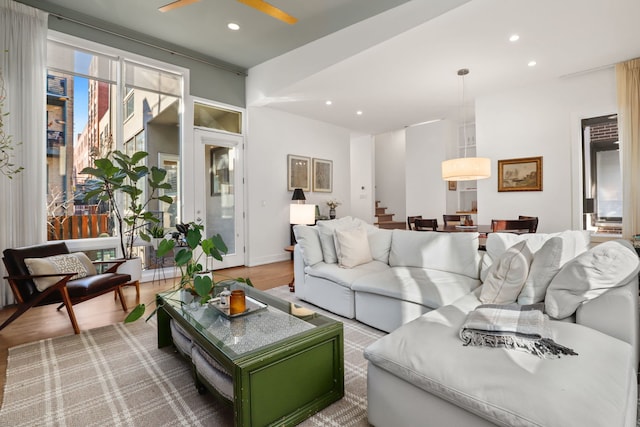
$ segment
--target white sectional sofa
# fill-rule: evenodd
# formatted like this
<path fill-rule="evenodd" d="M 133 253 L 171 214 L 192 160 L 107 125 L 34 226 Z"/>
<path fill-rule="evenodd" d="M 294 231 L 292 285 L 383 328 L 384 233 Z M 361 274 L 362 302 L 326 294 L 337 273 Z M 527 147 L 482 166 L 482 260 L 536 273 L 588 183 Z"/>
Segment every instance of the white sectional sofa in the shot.
<path fill-rule="evenodd" d="M 478 251 L 478 233 L 421 233 L 403 230 L 383 230 L 365 223 L 357 218 L 346 217 L 339 220 L 319 222 L 317 226 L 295 226 L 294 231 L 298 244 L 294 250 L 295 293 L 297 297 L 347 318 L 352 318 L 387 332 L 394 330 L 403 324 L 429 311 L 453 302 L 479 286 L 482 257 Z M 363 262 L 350 268 L 341 267 L 336 249 L 335 230 L 361 228 L 366 234 L 370 256 Z M 339 252 L 344 256 L 346 249 Z"/>
<path fill-rule="evenodd" d="M 590 249 L 588 235 L 582 232 L 518 235 L 498 233 L 488 235 L 485 253 L 478 253 L 476 233 L 424 233 L 396 230 L 374 230 L 357 219 L 348 218 L 329 224 L 295 229 L 299 244 L 295 251 L 296 296 L 346 317 L 354 318 L 390 333 L 365 350 L 368 361 L 368 421 L 376 427 L 414 425 L 437 426 L 479 426 L 483 425 L 524 426 L 636 426 L 638 357 L 639 351 L 638 276 L 640 263 L 630 243 L 622 241 L 607 242 Z M 544 360 L 526 352 L 499 348 L 464 346 L 458 334 L 468 314 L 487 299 L 500 304 L 505 296 L 523 304 L 544 302 L 546 311 L 551 317 L 548 326 L 555 341 L 576 351 L 578 355 Z M 325 260 L 323 251 L 330 242 L 329 235 L 340 245 L 335 229 L 364 228 L 373 260 L 359 264 L 350 259 L 351 243 L 345 240 L 349 268 L 340 267 L 333 259 L 342 257 L 339 252 Z M 516 275 L 526 282 L 515 294 L 509 290 Z M 510 259 L 526 260 L 525 271 Z M 501 278 L 499 289 L 494 287 L 496 275 Z"/>

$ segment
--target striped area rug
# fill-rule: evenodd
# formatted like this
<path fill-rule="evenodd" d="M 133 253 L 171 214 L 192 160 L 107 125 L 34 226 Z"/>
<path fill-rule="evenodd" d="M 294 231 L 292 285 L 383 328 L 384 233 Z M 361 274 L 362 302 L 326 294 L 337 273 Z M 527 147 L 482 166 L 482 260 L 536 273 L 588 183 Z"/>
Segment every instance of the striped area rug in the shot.
<path fill-rule="evenodd" d="M 87 331 L 77 335 L 44 340 L 10 348 L 3 406 L 0 412 L 0 425 L 17 426 L 232 426 L 233 418 L 230 406 L 208 395 L 200 396 L 194 387 L 188 364 L 171 350 L 157 348 L 155 326 L 141 321 L 129 325 L 119 324 Z M 366 411 L 366 362 L 362 355 L 363 349 L 384 334 L 351 320 L 339 318 L 344 323 L 345 381 L 345 397 L 302 423 L 301 426 L 367 426 Z M 297 301 L 286 285 L 268 291 L 285 300 L 294 301 L 318 311 L 322 311 Z"/>

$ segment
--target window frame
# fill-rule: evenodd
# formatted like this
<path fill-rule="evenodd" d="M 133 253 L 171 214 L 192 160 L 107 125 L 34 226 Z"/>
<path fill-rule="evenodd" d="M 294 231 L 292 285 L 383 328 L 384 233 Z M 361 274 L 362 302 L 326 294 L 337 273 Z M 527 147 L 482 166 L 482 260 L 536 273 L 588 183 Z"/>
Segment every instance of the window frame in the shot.
<path fill-rule="evenodd" d="M 585 217 L 584 228 L 595 228 L 599 231 L 604 231 L 603 229 L 621 230 L 623 217 L 599 217 L 598 212 L 598 179 L 597 156 L 598 153 L 609 151 L 616 151 L 620 154 L 619 137 L 604 138 L 595 142 L 590 140 L 588 142 L 588 160 L 587 155 L 585 132 L 587 128 L 591 128 L 595 125 L 606 123 L 614 123 L 618 126 L 617 114 L 609 114 L 600 116 L 581 119 L 582 150 L 583 192 L 582 196 L 583 202 L 583 213 L 589 214 L 590 220 L 588 224 Z"/>

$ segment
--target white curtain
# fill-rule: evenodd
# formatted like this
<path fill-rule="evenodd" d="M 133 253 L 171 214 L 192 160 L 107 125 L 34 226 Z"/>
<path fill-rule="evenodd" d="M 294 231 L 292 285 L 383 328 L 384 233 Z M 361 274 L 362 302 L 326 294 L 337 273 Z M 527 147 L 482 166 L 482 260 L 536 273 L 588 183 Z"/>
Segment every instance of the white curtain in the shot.
<path fill-rule="evenodd" d="M 640 233 L 640 194 L 638 190 L 640 186 L 640 58 L 616 64 L 617 97 L 618 101 L 618 124 L 620 136 L 620 146 L 622 162 L 623 202 L 623 238 L 629 239 L 632 235 Z"/>
<path fill-rule="evenodd" d="M 7 134 L 12 136 L 14 142 L 21 143 L 14 149 L 14 164 L 24 166 L 24 171 L 10 179 L 0 174 L 0 250 L 44 242 L 46 238 L 46 151 L 46 98 L 45 94 L 46 68 L 47 13 L 38 10 L 11 0 L 0 0 L 0 68 L 4 76 L 6 95 L 3 110 L 7 115 L 3 117 L 4 129 Z M 2 279 L 0 289 L 0 307 L 14 302 L 12 293 L 6 281 Z M 3 263 L 0 272 L 3 278 L 6 274 Z"/>

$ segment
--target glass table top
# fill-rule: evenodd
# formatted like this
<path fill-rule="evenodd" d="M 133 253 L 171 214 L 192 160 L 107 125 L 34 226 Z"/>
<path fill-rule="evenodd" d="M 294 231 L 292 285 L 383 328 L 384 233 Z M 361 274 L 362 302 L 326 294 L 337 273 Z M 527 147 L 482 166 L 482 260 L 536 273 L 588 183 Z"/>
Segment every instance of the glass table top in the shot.
<path fill-rule="evenodd" d="M 339 323 L 334 320 L 301 306 L 275 297 L 269 294 L 237 282 L 228 282 L 225 286 L 231 290 L 240 289 L 244 290 L 246 295 L 267 305 L 266 308 L 238 317 L 228 318 L 219 311 L 207 305 L 191 304 L 191 295 L 182 296 L 180 291 L 176 292 L 172 291 L 160 293 L 159 297 L 179 315 L 198 331 L 210 342 L 231 360 L 250 355 L 265 347 L 323 326 Z"/>

